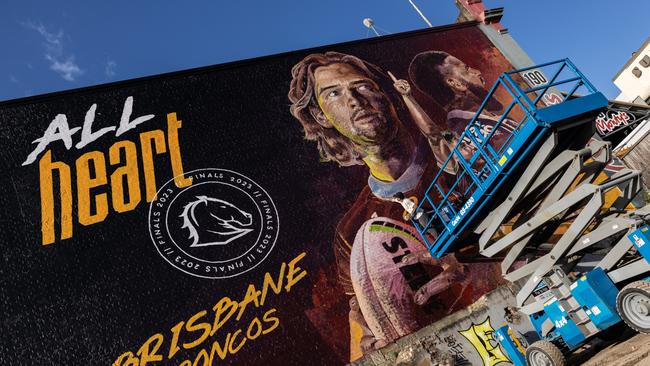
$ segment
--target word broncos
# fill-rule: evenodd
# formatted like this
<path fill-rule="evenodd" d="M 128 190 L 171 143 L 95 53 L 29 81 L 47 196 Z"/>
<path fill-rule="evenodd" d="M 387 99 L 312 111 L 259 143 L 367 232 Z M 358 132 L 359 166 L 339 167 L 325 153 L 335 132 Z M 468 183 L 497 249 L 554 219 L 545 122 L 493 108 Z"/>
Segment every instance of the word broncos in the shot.
<path fill-rule="evenodd" d="M 283 262 L 275 276 L 265 272 L 260 290 L 252 282 L 248 286 L 242 300 L 235 300 L 224 296 L 211 308 L 202 310 L 177 323 L 167 331 L 160 332 L 151 336 L 135 351 L 124 352 L 113 362 L 112 366 L 145 366 L 160 362 L 169 364 L 168 360 L 175 360 L 186 355 L 183 351 L 196 350 L 193 359 L 184 359 L 179 366 L 209 366 L 214 364 L 217 359 L 225 360 L 228 355 L 234 355 L 250 342 L 272 332 L 280 326 L 280 319 L 274 307 L 264 308 L 269 295 L 274 294 L 278 296 L 288 292 L 309 274 L 299 263 L 307 255 L 304 251 L 287 263 Z M 247 310 L 253 310 L 256 315 L 245 317 Z"/>

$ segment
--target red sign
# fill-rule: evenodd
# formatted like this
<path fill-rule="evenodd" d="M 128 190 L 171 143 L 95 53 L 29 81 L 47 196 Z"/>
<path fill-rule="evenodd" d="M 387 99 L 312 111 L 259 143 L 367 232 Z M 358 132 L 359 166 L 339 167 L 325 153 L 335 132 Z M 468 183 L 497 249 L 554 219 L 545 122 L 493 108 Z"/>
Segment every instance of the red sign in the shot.
<path fill-rule="evenodd" d="M 595 125 L 598 132 L 601 136 L 604 136 L 615 130 L 620 126 L 626 126 L 631 123 L 635 121 L 635 117 L 632 115 L 624 111 L 609 111 L 605 112 L 601 112 L 598 116 L 595 121 Z"/>

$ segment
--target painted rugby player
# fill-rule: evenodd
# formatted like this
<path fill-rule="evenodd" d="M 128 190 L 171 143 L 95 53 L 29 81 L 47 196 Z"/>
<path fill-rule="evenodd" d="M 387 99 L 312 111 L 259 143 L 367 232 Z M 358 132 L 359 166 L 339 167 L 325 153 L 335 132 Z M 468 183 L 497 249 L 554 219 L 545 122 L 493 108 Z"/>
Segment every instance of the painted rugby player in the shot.
<path fill-rule="evenodd" d="M 396 195 L 421 196 L 437 172 L 436 148 L 446 126 L 443 116 L 437 124 L 432 121 L 411 94 L 409 83 L 403 80 L 393 80 L 378 67 L 351 55 L 333 52 L 322 54 L 311 54 L 293 67 L 290 92 L 291 112 L 302 125 L 307 139 L 315 141 L 322 160 L 335 162 L 342 166 L 365 165 L 369 168 L 368 184 L 360 193 L 356 201 L 337 225 L 334 244 L 340 284 L 348 295 L 354 296 L 350 275 L 350 255 L 355 237 L 365 221 L 373 217 L 386 217 L 402 220 L 403 207 L 393 201 Z M 411 263 L 418 262 L 437 268 L 438 275 L 414 292 L 415 303 L 424 306 L 433 298 L 447 308 L 444 314 L 468 305 L 472 300 L 472 289 L 468 289 L 465 269 L 452 258 L 444 267 L 425 252 L 424 255 L 406 257 L 402 260 Z M 383 346 L 386 340 L 372 339 L 372 335 L 364 334 L 355 339 L 352 335 L 351 348 L 355 348 L 362 339 L 361 350 L 366 351 Z M 349 319 L 360 319 L 358 313 Z M 474 294 L 482 291 L 477 288 Z"/>

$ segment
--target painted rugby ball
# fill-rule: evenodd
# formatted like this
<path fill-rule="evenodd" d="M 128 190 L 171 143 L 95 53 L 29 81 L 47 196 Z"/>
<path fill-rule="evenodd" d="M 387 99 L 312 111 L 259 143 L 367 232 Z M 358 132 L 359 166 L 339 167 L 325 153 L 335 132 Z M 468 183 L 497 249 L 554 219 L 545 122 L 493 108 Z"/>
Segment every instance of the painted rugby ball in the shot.
<path fill-rule="evenodd" d="M 413 298 L 414 292 L 429 279 L 420 264 L 404 265 L 400 260 L 407 254 L 426 251 L 425 246 L 421 243 L 415 230 L 407 224 L 393 219 L 378 217 L 365 222 L 357 233 L 352 249 L 350 261 L 350 271 L 354 292 L 365 320 L 376 339 L 391 342 L 419 329 L 416 314 L 416 305 Z"/>

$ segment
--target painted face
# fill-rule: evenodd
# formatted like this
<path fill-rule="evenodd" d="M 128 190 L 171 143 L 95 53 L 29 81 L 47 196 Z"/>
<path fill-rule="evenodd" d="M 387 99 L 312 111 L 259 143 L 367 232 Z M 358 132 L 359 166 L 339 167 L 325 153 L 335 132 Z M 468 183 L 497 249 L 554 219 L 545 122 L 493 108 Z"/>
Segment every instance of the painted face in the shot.
<path fill-rule="evenodd" d="M 485 86 L 485 82 L 480 71 L 472 68 L 453 56 L 448 56 L 443 64 L 439 66 L 441 72 L 444 76 L 447 83 L 457 94 L 464 95 L 469 98 L 474 98 L 481 101 L 487 96 L 488 92 Z"/>
<path fill-rule="evenodd" d="M 335 129 L 358 145 L 374 145 L 390 139 L 397 131 L 397 116 L 394 108 L 388 98 L 375 82 L 349 64 L 337 63 L 332 65 L 318 67 L 314 73 L 317 101 L 325 116 Z"/>

